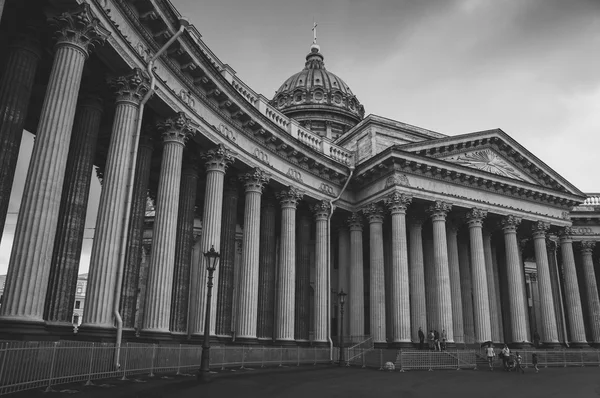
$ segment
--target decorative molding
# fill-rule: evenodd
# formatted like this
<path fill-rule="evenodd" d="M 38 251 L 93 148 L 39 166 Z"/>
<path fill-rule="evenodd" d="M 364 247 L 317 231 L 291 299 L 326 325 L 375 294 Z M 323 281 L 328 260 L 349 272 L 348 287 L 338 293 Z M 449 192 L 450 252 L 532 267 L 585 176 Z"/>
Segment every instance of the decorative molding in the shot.
<path fill-rule="evenodd" d="M 324 193 L 331 196 L 335 196 L 333 187 L 325 183 L 321 183 L 319 190 Z"/>
<path fill-rule="evenodd" d="M 392 214 L 401 213 L 405 213 L 408 207 L 412 202 L 412 197 L 413 196 L 398 192 L 392 192 L 385 200 L 385 204 L 390 210 Z"/>
<path fill-rule="evenodd" d="M 510 164 L 490 148 L 483 149 L 467 153 L 463 153 L 447 158 L 441 158 L 442 160 L 454 163 L 471 168 L 472 168 L 514 179 L 525 181 L 522 175 L 517 172 Z"/>
<path fill-rule="evenodd" d="M 234 162 L 236 154 L 221 144 L 216 147 L 205 152 L 201 154 L 202 159 L 204 159 L 207 171 L 213 170 L 218 171 L 225 172 L 230 164 Z"/>
<path fill-rule="evenodd" d="M 198 126 L 183 112 L 178 112 L 176 116 L 172 118 L 169 118 L 161 122 L 159 122 L 157 126 L 162 135 L 164 142 L 177 142 L 185 145 L 185 143 L 188 139 L 196 134 L 196 129 Z"/>
<path fill-rule="evenodd" d="M 302 199 L 304 195 L 304 191 L 293 186 L 289 186 L 286 190 L 275 193 L 278 200 L 279 198 L 282 208 L 289 208 L 291 207 L 296 208 L 298 202 Z"/>
<path fill-rule="evenodd" d="M 224 124 L 220 124 L 219 126 L 219 130 L 223 136 L 224 136 L 229 140 L 235 142 L 237 141 L 237 132 L 231 129 L 227 126 Z"/>
<path fill-rule="evenodd" d="M 406 175 L 398 172 L 394 172 L 394 174 L 387 178 L 385 185 L 386 189 L 393 186 L 405 186 L 409 187 L 411 186 L 409 181 Z"/>
<path fill-rule="evenodd" d="M 352 213 L 348 218 L 347 222 L 350 229 L 360 230 L 362 231 L 363 226 L 362 217 L 356 212 L 352 212 Z"/>
<path fill-rule="evenodd" d="M 331 213 L 331 206 L 329 201 L 324 200 L 320 201 L 316 204 L 312 206 L 311 207 L 311 211 L 314 213 L 316 220 L 326 220 L 329 216 Z"/>
<path fill-rule="evenodd" d="M 539 221 L 537 221 L 533 223 L 532 228 L 532 233 L 534 238 L 538 237 L 545 238 L 546 234 L 550 227 L 550 224 L 545 222 Z"/>
<path fill-rule="evenodd" d="M 303 182 L 301 173 L 295 169 L 290 167 L 287 173 L 285 174 L 294 180 L 299 182 Z"/>
<path fill-rule="evenodd" d="M 246 192 L 255 192 L 262 193 L 264 185 L 268 183 L 271 177 L 271 174 L 259 168 L 254 168 L 251 172 L 243 174 L 238 179 L 244 184 Z"/>
<path fill-rule="evenodd" d="M 116 92 L 116 102 L 125 101 L 133 102 L 136 106 L 140 103 L 142 99 L 150 89 L 150 78 L 146 72 L 139 68 L 134 68 L 129 74 L 122 76 L 107 79 L 107 83 Z"/>
<path fill-rule="evenodd" d="M 442 201 L 438 200 L 428 207 L 427 212 L 431 215 L 432 221 L 441 220 L 445 220 L 446 216 L 450 212 L 452 208 L 452 204 Z"/>
<path fill-rule="evenodd" d="M 501 222 L 501 225 L 504 232 L 516 232 L 517 227 L 520 225 L 522 218 L 514 215 L 507 215 L 509 216 L 505 216 Z"/>
<path fill-rule="evenodd" d="M 477 208 L 473 208 L 466 212 L 467 225 L 470 227 L 482 227 L 483 223 L 483 221 L 487 216 L 488 213 L 487 210 Z"/>
<path fill-rule="evenodd" d="M 383 222 L 384 217 L 384 213 L 383 208 L 379 205 L 375 203 L 370 203 L 361 209 L 362 213 L 367 217 L 370 223 Z"/>
<path fill-rule="evenodd" d="M 72 10 L 61 14 L 50 19 L 49 23 L 56 28 L 57 46 L 64 45 L 70 45 L 75 46 L 81 50 L 87 57 L 92 49 L 97 45 L 102 45 L 110 35 L 109 31 L 101 25 L 99 19 L 94 16 L 89 4 L 84 3 L 79 5 Z"/>

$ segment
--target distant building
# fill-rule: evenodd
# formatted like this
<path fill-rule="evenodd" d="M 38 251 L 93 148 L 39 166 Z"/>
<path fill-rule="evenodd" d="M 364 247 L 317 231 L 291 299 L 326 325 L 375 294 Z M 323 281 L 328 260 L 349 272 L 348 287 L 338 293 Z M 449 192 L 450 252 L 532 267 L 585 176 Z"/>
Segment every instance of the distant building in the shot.
<path fill-rule="evenodd" d="M 73 314 L 72 323 L 77 326 L 81 325 L 83 316 L 83 311 L 87 286 L 87 282 L 88 274 L 86 273 L 78 276 L 75 298 Z"/>

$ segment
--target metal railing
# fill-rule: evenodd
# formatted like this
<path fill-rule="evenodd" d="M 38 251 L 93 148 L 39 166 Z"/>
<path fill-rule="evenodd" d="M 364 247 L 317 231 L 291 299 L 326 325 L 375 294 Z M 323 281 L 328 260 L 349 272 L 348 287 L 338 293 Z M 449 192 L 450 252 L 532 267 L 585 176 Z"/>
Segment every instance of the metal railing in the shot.
<path fill-rule="evenodd" d="M 54 391 L 52 387 L 61 384 L 76 382 L 85 382 L 87 386 L 93 384 L 92 380 L 118 377 L 124 380 L 132 376 L 146 374 L 152 377 L 157 373 L 172 373 L 181 374 L 192 371 L 199 367 L 202 349 L 199 345 L 165 345 L 130 343 L 122 345 L 120 351 L 120 368 L 115 368 L 114 363 L 115 344 L 111 343 L 99 343 L 66 341 L 50 342 L 35 342 L 5 341 L 0 343 L 0 395 L 36 388 L 46 388 L 47 392 Z M 236 367 L 245 368 L 249 366 L 259 367 L 325 363 L 330 363 L 329 348 L 301 347 L 225 346 L 227 347 L 211 347 L 210 365 L 211 369 L 224 369 L 228 367 Z"/>
<path fill-rule="evenodd" d="M 511 355 L 513 355 L 517 352 L 522 356 L 522 364 L 527 367 L 533 366 L 532 359 L 532 354 L 537 354 L 538 360 L 538 367 L 562 367 L 577 366 L 581 367 L 588 366 L 600 366 L 600 350 L 522 350 L 516 349 L 511 351 Z"/>
<path fill-rule="evenodd" d="M 429 371 L 441 369 L 476 369 L 476 351 L 472 350 L 440 351 L 401 350 L 396 361 L 396 366 L 400 371 L 413 370 L 427 370 Z"/>
<path fill-rule="evenodd" d="M 363 337 L 367 337 L 365 340 L 346 348 L 346 365 L 361 363 L 364 368 L 366 358 L 365 356 L 367 352 L 373 350 L 374 344 L 373 337 L 365 336 Z"/>

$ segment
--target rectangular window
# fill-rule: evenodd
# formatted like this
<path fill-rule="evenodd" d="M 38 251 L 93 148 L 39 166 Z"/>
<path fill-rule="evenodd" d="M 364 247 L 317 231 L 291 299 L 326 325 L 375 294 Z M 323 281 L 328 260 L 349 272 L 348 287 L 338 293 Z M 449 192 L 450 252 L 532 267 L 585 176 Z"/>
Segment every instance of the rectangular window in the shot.
<path fill-rule="evenodd" d="M 76 300 L 75 303 L 75 309 L 80 309 L 81 302 L 78 300 Z"/>
<path fill-rule="evenodd" d="M 74 325 L 78 325 L 79 323 L 79 317 L 78 315 L 74 315 L 73 319 L 73 323 Z"/>

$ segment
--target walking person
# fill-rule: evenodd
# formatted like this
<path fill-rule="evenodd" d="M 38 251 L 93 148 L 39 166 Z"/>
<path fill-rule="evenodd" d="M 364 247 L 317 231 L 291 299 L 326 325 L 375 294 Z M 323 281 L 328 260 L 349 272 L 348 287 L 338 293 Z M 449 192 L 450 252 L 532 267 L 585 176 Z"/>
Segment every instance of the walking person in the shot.
<path fill-rule="evenodd" d="M 533 353 L 532 356 L 532 363 L 534 368 L 537 374 L 538 372 L 539 374 L 538 362 L 538 358 L 537 353 Z"/>
<path fill-rule="evenodd" d="M 436 330 L 434 330 L 434 351 L 441 351 L 440 344 L 440 340 L 439 332 Z"/>
<path fill-rule="evenodd" d="M 490 369 L 490 371 L 493 371 L 494 366 L 493 363 L 494 358 L 496 354 L 495 353 L 492 343 L 489 343 L 486 349 L 486 354 Z"/>
<path fill-rule="evenodd" d="M 523 375 L 524 373 L 524 369 L 522 366 L 522 358 L 518 351 L 515 354 L 515 371 L 518 373 L 520 370 Z"/>
<path fill-rule="evenodd" d="M 503 364 L 504 371 L 509 371 L 508 364 L 510 357 L 510 350 L 506 344 L 504 344 L 504 346 L 501 352 Z"/>
<path fill-rule="evenodd" d="M 423 350 L 424 340 L 425 337 L 421 327 L 420 326 L 418 331 L 419 343 L 419 350 Z"/>
<path fill-rule="evenodd" d="M 441 339 L 441 349 L 444 351 L 446 351 L 447 333 L 445 329 L 442 330 Z"/>
<path fill-rule="evenodd" d="M 428 334 L 428 338 L 429 350 L 434 350 L 434 334 L 433 330 L 430 330 Z"/>

